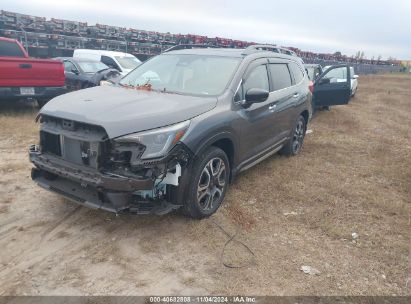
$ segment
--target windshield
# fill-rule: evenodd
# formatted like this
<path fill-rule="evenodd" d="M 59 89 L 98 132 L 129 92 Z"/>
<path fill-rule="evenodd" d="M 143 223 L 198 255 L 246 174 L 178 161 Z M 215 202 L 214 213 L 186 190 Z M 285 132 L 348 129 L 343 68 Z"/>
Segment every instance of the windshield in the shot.
<path fill-rule="evenodd" d="M 84 73 L 95 73 L 102 70 L 110 68 L 108 66 L 101 62 L 97 61 L 92 61 L 88 62 L 82 61 L 78 61 L 77 63 L 81 69 Z"/>
<path fill-rule="evenodd" d="M 136 58 L 132 56 L 125 56 L 119 57 L 121 56 L 115 56 L 115 58 L 124 70 L 125 69 L 133 69 L 137 67 L 137 66 L 141 64 L 141 61 L 140 61 Z"/>
<path fill-rule="evenodd" d="M 196 55 L 182 54 L 178 55 L 170 54 L 166 54 L 157 56 L 143 64 L 122 79 L 120 84 L 124 85 L 139 86 L 146 84 L 150 84 L 152 89 L 176 93 L 200 95 L 217 95 L 221 94 L 228 84 L 240 61 L 240 58 L 234 58 L 204 55 Z"/>

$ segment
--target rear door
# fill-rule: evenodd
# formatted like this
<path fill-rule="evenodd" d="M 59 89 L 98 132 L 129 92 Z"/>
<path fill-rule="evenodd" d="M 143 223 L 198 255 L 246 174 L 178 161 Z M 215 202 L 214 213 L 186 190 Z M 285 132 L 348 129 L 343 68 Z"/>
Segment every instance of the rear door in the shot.
<path fill-rule="evenodd" d="M 351 86 L 351 82 L 350 69 L 348 65 L 337 65 L 330 67 L 317 78 L 314 85 L 313 99 L 314 101 L 315 107 L 331 106 L 336 105 L 341 105 L 348 104 L 350 97 Z"/>
<path fill-rule="evenodd" d="M 268 67 L 271 83 L 270 97 L 269 98 L 272 106 L 272 110 L 275 114 L 272 124 L 272 134 L 274 137 L 275 142 L 284 141 L 289 134 L 291 129 L 295 122 L 296 116 L 296 105 L 299 104 L 304 97 L 298 90 L 296 84 L 300 84 L 304 76 L 303 72 L 296 63 L 277 58 L 270 58 Z"/>

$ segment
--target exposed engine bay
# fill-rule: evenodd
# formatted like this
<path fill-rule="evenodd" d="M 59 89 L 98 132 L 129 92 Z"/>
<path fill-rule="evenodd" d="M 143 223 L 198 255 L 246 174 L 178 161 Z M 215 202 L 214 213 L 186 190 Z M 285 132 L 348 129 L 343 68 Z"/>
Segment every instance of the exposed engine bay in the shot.
<path fill-rule="evenodd" d="M 32 170 L 32 179 L 45 189 L 55 192 L 80 204 L 96 209 L 102 209 L 117 213 L 125 211 L 141 214 L 153 213 L 158 214 L 164 214 L 180 207 L 181 203 L 176 202 L 175 194 L 180 184 L 180 177 L 192 158 L 191 151 L 181 143 L 176 144 L 163 158 L 141 159 L 146 147 L 136 142 L 110 139 L 102 127 L 89 124 L 42 115 L 40 119 L 40 145 L 32 145 L 29 151 L 30 161 L 36 166 Z"/>

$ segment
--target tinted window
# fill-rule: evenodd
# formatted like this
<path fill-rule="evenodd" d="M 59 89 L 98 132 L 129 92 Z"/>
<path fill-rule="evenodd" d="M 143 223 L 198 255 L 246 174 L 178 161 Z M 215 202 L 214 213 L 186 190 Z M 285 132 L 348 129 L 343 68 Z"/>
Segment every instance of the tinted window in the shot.
<path fill-rule="evenodd" d="M 307 67 L 305 68 L 307 73 L 310 80 L 314 80 L 315 78 L 316 69 L 312 67 Z"/>
<path fill-rule="evenodd" d="M 73 63 L 72 63 L 69 61 L 64 61 L 64 68 L 66 72 L 72 72 L 73 70 L 77 70 Z"/>
<path fill-rule="evenodd" d="M 257 67 L 248 75 L 248 76 L 244 83 L 243 88 L 243 92 L 246 93 L 249 89 L 254 88 L 263 89 L 268 91 L 269 89 L 269 84 L 267 70 L 265 65 L 261 65 Z"/>
<path fill-rule="evenodd" d="M 303 80 L 304 76 L 303 72 L 301 70 L 298 65 L 294 63 L 290 63 L 289 66 L 290 69 L 294 77 L 295 83 L 297 84 L 301 82 Z"/>
<path fill-rule="evenodd" d="M 273 90 L 275 91 L 289 87 L 292 85 L 291 77 L 287 64 L 270 64 L 269 66 L 272 79 Z"/>
<path fill-rule="evenodd" d="M 0 56 L 9 57 L 24 57 L 24 53 L 23 52 L 17 43 L 13 42 L 5 41 L 0 41 Z"/>
<path fill-rule="evenodd" d="M 108 66 L 112 68 L 114 68 L 120 71 L 122 70 L 120 68 L 113 59 L 107 56 L 101 56 L 101 62 L 102 62 Z"/>

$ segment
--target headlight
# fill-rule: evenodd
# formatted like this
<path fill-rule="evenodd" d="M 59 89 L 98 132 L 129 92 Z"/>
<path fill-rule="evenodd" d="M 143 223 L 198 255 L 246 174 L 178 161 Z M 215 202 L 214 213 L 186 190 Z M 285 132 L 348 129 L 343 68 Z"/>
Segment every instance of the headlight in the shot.
<path fill-rule="evenodd" d="M 190 121 L 186 121 L 170 126 L 156 129 L 137 133 L 131 134 L 115 139 L 116 142 L 136 142 L 145 146 L 145 150 L 140 159 L 146 159 L 160 157 L 165 155 L 184 135 L 189 127 Z"/>

